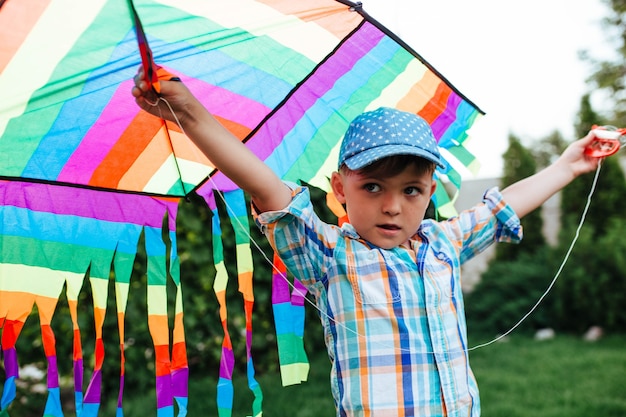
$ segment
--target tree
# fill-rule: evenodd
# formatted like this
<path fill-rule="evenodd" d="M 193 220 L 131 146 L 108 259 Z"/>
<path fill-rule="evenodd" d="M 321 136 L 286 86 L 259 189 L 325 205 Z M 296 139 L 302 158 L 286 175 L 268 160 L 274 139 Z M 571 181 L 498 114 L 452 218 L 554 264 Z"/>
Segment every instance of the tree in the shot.
<path fill-rule="evenodd" d="M 524 147 L 519 139 L 511 133 L 509 136 L 509 147 L 503 155 L 504 163 L 504 172 L 501 181 L 502 188 L 512 184 L 537 172 L 535 159 L 531 152 Z M 515 259 L 523 252 L 532 253 L 542 248 L 545 244 L 545 238 L 541 232 L 543 228 L 543 222 L 540 209 L 534 211 L 525 216 L 522 221 L 522 225 L 525 230 L 531 231 L 531 233 L 527 233 L 522 241 L 519 245 L 498 245 L 496 249 L 496 260 L 501 261 L 507 260 L 511 261 Z"/>
<path fill-rule="evenodd" d="M 617 126 L 626 126 L 626 0 L 604 0 L 604 2 L 611 10 L 613 13 L 604 19 L 604 27 L 610 39 L 616 43 L 616 56 L 614 60 L 603 60 L 597 61 L 591 58 L 588 52 L 583 55 L 588 61 L 595 65 L 595 71 L 589 79 L 590 85 L 606 93 L 607 100 L 611 101 L 612 105 L 613 113 L 610 121 Z"/>

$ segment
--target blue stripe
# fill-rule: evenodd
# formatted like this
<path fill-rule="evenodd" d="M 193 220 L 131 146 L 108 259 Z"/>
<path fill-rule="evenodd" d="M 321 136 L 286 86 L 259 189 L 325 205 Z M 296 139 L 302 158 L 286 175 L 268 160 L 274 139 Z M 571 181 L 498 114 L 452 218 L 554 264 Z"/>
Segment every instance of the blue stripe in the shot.
<path fill-rule="evenodd" d="M 65 101 L 56 119 L 40 143 L 22 172 L 22 176 L 26 177 L 55 180 L 83 138 L 96 122 L 106 106 L 120 86 L 122 82 L 130 80 L 134 75 L 139 62 L 136 43 L 133 32 L 128 32 L 113 51 L 109 62 L 91 72 L 78 96 Z M 129 103 L 133 103 L 129 95 Z"/>
<path fill-rule="evenodd" d="M 156 57 L 158 51 L 160 65 L 165 65 L 187 76 L 199 79 L 211 85 L 218 86 L 236 94 L 248 98 L 271 108 L 275 107 L 290 92 L 294 86 L 280 78 L 259 69 L 251 66 L 245 62 L 239 61 L 220 50 L 216 49 L 206 51 L 186 42 L 180 42 L 169 44 L 157 38 L 149 40 Z M 250 84 L 250 80 L 255 80 L 254 84 Z"/>
<path fill-rule="evenodd" d="M 324 94 L 308 109 L 304 115 L 265 161 L 279 176 L 283 177 L 297 159 L 305 154 L 305 149 L 309 142 L 329 118 L 349 102 L 354 93 L 370 82 L 371 78 L 398 52 L 399 45 L 389 38 L 385 36 L 376 46 L 356 63 L 353 67 L 334 82 L 327 81 L 334 86 Z M 336 137 L 342 136 L 344 132 L 335 132 Z M 369 58 L 375 56 L 375 60 Z"/>
<path fill-rule="evenodd" d="M 120 223 L 76 216 L 33 211 L 12 206 L 0 206 L 0 218 L 2 218 L 2 234 L 8 236 L 17 236 L 97 248 L 111 250 L 117 249 L 119 251 L 131 254 L 136 253 L 136 238 L 141 231 L 141 226 L 129 223 Z"/>

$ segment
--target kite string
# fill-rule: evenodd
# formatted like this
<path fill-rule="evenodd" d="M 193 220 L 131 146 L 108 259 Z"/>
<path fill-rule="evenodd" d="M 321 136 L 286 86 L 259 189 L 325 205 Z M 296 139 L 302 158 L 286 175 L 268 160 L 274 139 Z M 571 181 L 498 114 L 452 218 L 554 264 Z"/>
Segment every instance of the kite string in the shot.
<path fill-rule="evenodd" d="M 538 300 L 524 316 L 508 330 L 504 333 L 489 341 L 469 348 L 454 351 L 460 351 L 467 352 L 488 346 L 502 339 L 510 334 L 524 322 L 538 307 L 552 289 L 558 279 L 568 260 L 578 239 L 586 218 L 598 180 L 602 163 L 601 159 L 597 167 L 590 191 L 587 197 L 585 206 L 582 213 L 581 218 L 572 241 L 559 268 L 547 288 Z M 236 216 L 231 216 L 246 235 L 249 240 L 265 260 L 271 267 L 289 286 L 294 291 L 323 316 L 345 330 L 361 338 L 365 338 L 368 336 L 362 334 L 329 316 L 326 312 L 322 310 L 311 300 L 290 282 L 288 278 L 273 262 L 266 254 L 247 229 Z M 167 100 L 159 96 L 155 103 L 147 102 L 153 106 L 157 106 L 159 101 L 163 101 L 167 105 L 182 133 L 185 134 L 184 130 L 178 118 Z M 233 211 L 213 180 L 211 175 L 208 180 L 214 187 L 215 192 L 217 193 L 227 210 L 232 213 Z M 378 342 L 376 343 L 381 346 L 386 346 L 395 350 L 403 352 L 410 352 L 410 349 L 400 348 L 382 343 Z M 426 354 L 435 354 L 440 352 L 422 352 Z"/>
<path fill-rule="evenodd" d="M 507 331 L 490 341 L 480 344 L 466 350 L 468 351 L 475 350 L 492 344 L 502 339 L 511 333 L 534 312 L 552 289 L 569 259 L 569 258 L 578 239 L 588 211 L 591 203 L 592 197 L 596 187 L 602 163 L 602 159 L 600 159 L 595 174 L 590 191 L 587 197 L 586 203 L 582 213 L 580 221 L 578 225 L 573 239 L 565 255 L 563 260 L 554 277 L 547 288 L 534 305 L 520 320 Z"/>

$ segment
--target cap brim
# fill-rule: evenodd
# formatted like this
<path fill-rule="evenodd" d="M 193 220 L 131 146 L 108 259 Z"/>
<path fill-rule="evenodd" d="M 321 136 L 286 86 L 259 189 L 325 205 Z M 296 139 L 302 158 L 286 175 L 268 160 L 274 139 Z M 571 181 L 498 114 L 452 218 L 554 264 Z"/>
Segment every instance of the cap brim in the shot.
<path fill-rule="evenodd" d="M 445 165 L 442 163 L 441 158 L 428 151 L 417 148 L 413 146 L 393 144 L 395 145 L 380 146 L 365 150 L 345 160 L 344 162 L 347 167 L 352 170 L 356 170 L 361 169 L 377 161 L 391 156 L 404 155 L 410 155 L 420 157 L 434 163 L 441 168 L 445 168 Z"/>

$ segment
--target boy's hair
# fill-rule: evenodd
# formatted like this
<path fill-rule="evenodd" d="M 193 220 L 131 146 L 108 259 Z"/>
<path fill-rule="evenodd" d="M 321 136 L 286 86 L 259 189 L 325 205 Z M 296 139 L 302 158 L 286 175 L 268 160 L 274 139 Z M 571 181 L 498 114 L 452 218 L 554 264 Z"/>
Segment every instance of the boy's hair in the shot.
<path fill-rule="evenodd" d="M 344 164 L 340 167 L 341 171 L 347 174 L 354 173 L 358 173 L 373 177 L 392 177 L 399 174 L 409 167 L 413 168 L 418 175 L 429 173 L 428 174 L 433 175 L 436 168 L 436 164 L 426 159 L 412 155 L 394 155 L 376 161 L 357 170 L 352 170 Z"/>

